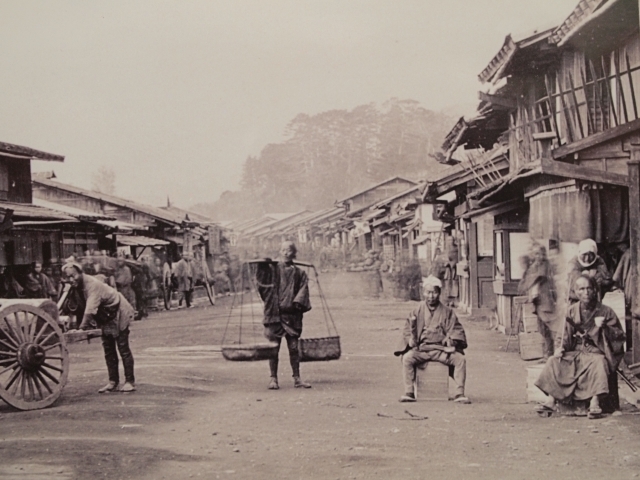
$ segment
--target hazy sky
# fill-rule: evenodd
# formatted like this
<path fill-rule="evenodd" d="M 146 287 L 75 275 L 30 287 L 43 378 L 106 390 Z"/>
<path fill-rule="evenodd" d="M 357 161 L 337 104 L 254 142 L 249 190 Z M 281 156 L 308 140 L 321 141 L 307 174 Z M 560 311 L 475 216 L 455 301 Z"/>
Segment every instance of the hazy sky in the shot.
<path fill-rule="evenodd" d="M 521 34 L 562 21 L 579 0 L 309 0 L 205 0 L 49 1 L 0 0 L 0 140 L 67 156 L 64 163 L 34 162 L 34 170 L 54 169 L 60 181 L 89 188 L 92 173 L 103 164 L 115 168 L 117 195 L 152 204 L 164 204 L 168 195 L 176 205 L 187 207 L 200 201 L 214 201 L 225 190 L 237 188 L 244 158 L 258 154 L 267 143 L 280 141 L 286 124 L 298 113 L 312 114 L 332 109 L 349 109 L 364 103 L 384 101 L 392 97 L 418 100 L 427 108 L 438 110 L 451 106 L 475 104 L 479 86 L 477 76 L 501 46 L 507 33 Z"/>

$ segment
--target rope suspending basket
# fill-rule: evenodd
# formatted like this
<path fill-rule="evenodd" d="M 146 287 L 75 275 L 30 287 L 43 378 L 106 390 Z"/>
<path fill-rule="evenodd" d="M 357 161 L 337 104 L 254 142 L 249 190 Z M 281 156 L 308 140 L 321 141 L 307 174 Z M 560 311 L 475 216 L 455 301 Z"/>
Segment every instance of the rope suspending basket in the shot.
<path fill-rule="evenodd" d="M 224 358 L 231 361 L 252 361 L 267 360 L 278 356 L 278 344 L 266 340 L 263 333 L 263 326 L 262 321 L 264 309 L 264 303 L 258 292 L 258 285 L 256 277 L 257 264 L 262 263 L 268 263 L 268 260 L 252 260 L 242 264 L 240 288 L 234 297 L 229 312 L 228 319 L 223 336 L 221 350 Z M 327 336 L 299 339 L 299 357 L 301 362 L 338 360 L 341 355 L 340 338 L 319 281 L 319 275 L 314 265 L 307 263 L 295 261 L 294 264 L 307 270 L 312 305 L 319 300 L 327 332 Z M 306 327 L 308 322 L 312 324 L 316 322 L 305 313 L 303 323 Z M 233 330 L 237 330 L 237 341 L 226 341 L 234 336 Z M 308 273 L 311 269 L 314 274 L 312 278 Z"/>

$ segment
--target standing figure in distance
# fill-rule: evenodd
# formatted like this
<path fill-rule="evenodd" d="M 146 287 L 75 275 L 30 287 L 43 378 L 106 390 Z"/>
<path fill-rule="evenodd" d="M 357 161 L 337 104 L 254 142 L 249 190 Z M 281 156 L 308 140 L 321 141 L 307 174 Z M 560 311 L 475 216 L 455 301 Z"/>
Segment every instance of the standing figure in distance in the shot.
<path fill-rule="evenodd" d="M 278 351 L 283 337 L 286 339 L 294 381 L 294 387 L 299 388 L 312 388 L 309 384 L 302 381 L 300 377 L 300 367 L 298 341 L 302 332 L 303 322 L 303 314 L 311 309 L 308 286 L 307 274 L 293 263 L 297 253 L 297 248 L 293 242 L 286 241 L 281 244 L 280 254 L 281 258 L 277 263 L 268 259 L 258 264 L 256 274 L 259 294 L 264 303 L 264 316 L 263 320 L 265 337 L 278 345 Z M 278 356 L 269 360 L 271 379 L 268 388 L 274 390 L 279 389 L 278 378 Z"/>
<path fill-rule="evenodd" d="M 62 274 L 76 291 L 82 296 L 85 303 L 83 318 L 79 328 L 83 330 L 90 329 L 94 321 L 102 332 L 102 342 L 109 379 L 109 383 L 97 392 L 101 393 L 118 391 L 119 383 L 119 368 L 116 347 L 119 352 L 123 364 L 125 376 L 125 383 L 120 391 L 125 392 L 131 392 L 135 390 L 134 361 L 129 345 L 129 326 L 135 314 L 132 306 L 121 293 L 92 276 L 83 273 L 81 265 L 74 262 L 65 265 L 62 269 Z"/>
<path fill-rule="evenodd" d="M 191 265 L 188 259 L 188 254 L 183 253 L 180 260 L 173 265 L 173 274 L 177 280 L 178 285 L 178 289 L 180 293 L 179 306 L 181 306 L 184 299 L 187 308 L 191 308 L 191 296 L 193 276 Z"/>
<path fill-rule="evenodd" d="M 456 385 L 455 403 L 472 403 L 465 395 L 466 369 L 466 359 L 463 352 L 467 347 L 466 335 L 464 330 L 453 310 L 440 302 L 440 297 L 442 286 L 441 280 L 432 275 L 424 280 L 424 301 L 420 302 L 418 308 L 412 311 L 405 325 L 401 342 L 394 354 L 398 356 L 402 355 L 402 362 L 404 375 L 405 393 L 400 397 L 400 402 L 415 402 L 414 385 L 416 377 L 416 368 L 422 368 L 427 362 L 434 361 L 453 367 L 453 379 Z"/>
<path fill-rule="evenodd" d="M 116 261 L 117 268 L 114 275 L 117 291 L 124 296 L 130 305 L 135 306 L 136 302 L 135 299 L 135 295 L 132 287 L 133 277 L 131 270 L 126 263 L 124 258 L 120 257 Z"/>

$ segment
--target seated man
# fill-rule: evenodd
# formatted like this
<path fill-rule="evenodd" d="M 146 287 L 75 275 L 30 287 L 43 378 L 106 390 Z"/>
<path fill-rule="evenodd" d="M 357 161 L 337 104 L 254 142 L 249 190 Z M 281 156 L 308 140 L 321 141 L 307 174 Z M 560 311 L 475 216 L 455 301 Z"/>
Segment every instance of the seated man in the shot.
<path fill-rule="evenodd" d="M 436 361 L 454 368 L 452 378 L 456 384 L 456 394 L 453 400 L 458 403 L 470 403 L 469 399 L 464 395 L 466 372 L 466 360 L 463 351 L 467 346 L 465 331 L 459 322 L 453 310 L 440 302 L 440 296 L 442 285 L 441 281 L 433 275 L 424 280 L 424 301 L 419 304 L 418 308 L 411 313 L 406 323 L 399 349 L 393 353 L 397 356 L 403 355 L 402 360 L 404 374 L 405 394 L 401 396 L 400 402 L 415 402 L 414 385 L 416 377 L 416 368 L 424 368 L 426 363 L 430 361 Z"/>
<path fill-rule="evenodd" d="M 549 396 L 549 400 L 535 409 L 541 413 L 554 411 L 556 401 L 565 402 L 571 400 L 585 401 L 590 399 L 589 418 L 598 418 L 602 413 L 599 397 L 609 393 L 609 375 L 615 375 L 616 369 L 624 353 L 625 334 L 619 321 L 613 310 L 598 301 L 598 287 L 594 278 L 583 274 L 575 282 L 575 289 L 579 302 L 570 307 L 553 357 L 549 358 L 535 385 Z"/>

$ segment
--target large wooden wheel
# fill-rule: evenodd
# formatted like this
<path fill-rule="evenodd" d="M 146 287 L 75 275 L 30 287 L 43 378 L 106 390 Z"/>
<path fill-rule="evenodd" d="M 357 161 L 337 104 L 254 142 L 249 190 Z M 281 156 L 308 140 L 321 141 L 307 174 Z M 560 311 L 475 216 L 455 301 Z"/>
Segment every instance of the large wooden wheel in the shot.
<path fill-rule="evenodd" d="M 67 380 L 69 369 L 69 357 L 63 333 L 53 318 L 43 310 L 34 306 L 25 304 L 12 304 L 0 310 L 0 398 L 10 405 L 21 410 L 33 410 L 48 407 L 58 399 Z"/>

